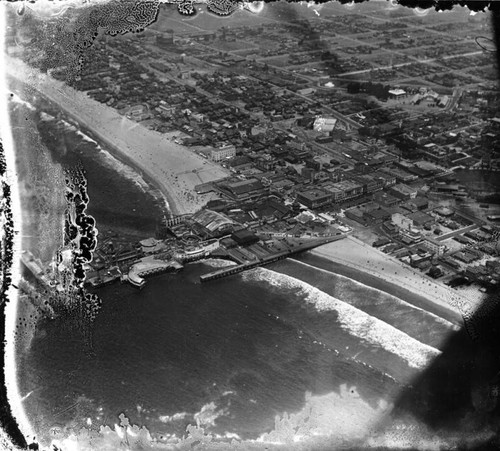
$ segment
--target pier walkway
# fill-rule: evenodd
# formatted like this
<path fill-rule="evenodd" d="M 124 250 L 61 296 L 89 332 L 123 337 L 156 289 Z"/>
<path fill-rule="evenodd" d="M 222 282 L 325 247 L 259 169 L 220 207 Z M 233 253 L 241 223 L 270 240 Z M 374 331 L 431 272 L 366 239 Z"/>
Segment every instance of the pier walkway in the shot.
<path fill-rule="evenodd" d="M 222 268 L 217 270 L 200 276 L 200 280 L 202 283 L 236 274 L 256 267 L 263 266 L 273 263 L 286 258 L 292 255 L 309 250 L 322 245 L 345 238 L 347 236 L 344 234 L 321 239 L 315 239 L 310 242 L 299 245 L 295 248 L 279 252 L 257 260 L 257 261 L 245 263 L 239 265 Z"/>

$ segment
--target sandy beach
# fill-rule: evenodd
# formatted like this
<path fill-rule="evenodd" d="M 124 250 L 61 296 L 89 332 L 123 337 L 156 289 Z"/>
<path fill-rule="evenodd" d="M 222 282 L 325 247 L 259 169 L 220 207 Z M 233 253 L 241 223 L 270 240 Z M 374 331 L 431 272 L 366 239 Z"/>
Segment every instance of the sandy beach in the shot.
<path fill-rule="evenodd" d="M 173 142 L 171 133 L 164 135 L 146 128 L 120 115 L 113 109 L 91 99 L 82 93 L 29 67 L 21 61 L 9 57 L 8 71 L 11 75 L 34 87 L 60 106 L 65 112 L 87 128 L 114 151 L 128 164 L 136 169 L 156 184 L 168 201 L 172 214 L 184 214 L 196 212 L 209 200 L 210 196 L 197 195 L 194 189 L 196 185 L 219 179 L 228 176 L 228 171 L 212 162 L 205 159 L 186 148 Z M 346 239 L 328 244 L 311 251 L 313 254 L 382 279 L 387 282 L 421 295 L 430 301 L 456 314 L 461 314 L 474 311 L 483 298 L 475 290 L 463 291 L 455 290 L 417 271 L 355 238 L 351 236 Z"/>
<path fill-rule="evenodd" d="M 196 185 L 220 179 L 228 175 L 228 171 L 216 164 L 201 157 L 187 148 L 172 141 L 171 137 L 148 129 L 140 124 L 126 118 L 113 109 L 90 98 L 85 93 L 77 91 L 60 81 L 53 79 L 37 70 L 30 67 L 18 59 L 6 57 L 8 73 L 22 82 L 26 83 L 42 93 L 52 101 L 60 106 L 63 111 L 87 129 L 100 140 L 125 163 L 135 168 L 160 189 L 166 199 L 173 214 L 188 214 L 198 210 L 213 196 L 209 195 L 197 195 L 194 189 Z"/>
<path fill-rule="evenodd" d="M 442 307 L 456 314 L 461 314 L 475 311 L 483 299 L 483 297 L 471 292 L 462 292 L 452 289 L 440 282 L 433 279 L 374 248 L 351 236 L 319 247 L 309 252 L 315 255 L 360 271 L 364 272 L 417 294 Z"/>

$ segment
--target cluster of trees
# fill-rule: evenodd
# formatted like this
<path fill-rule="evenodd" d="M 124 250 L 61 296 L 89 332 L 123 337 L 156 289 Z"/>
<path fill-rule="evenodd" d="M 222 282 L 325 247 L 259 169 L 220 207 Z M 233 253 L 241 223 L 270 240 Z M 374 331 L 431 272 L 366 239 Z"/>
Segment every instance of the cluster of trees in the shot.
<path fill-rule="evenodd" d="M 321 61 L 332 60 L 336 62 L 339 60 L 338 55 L 335 54 L 328 50 L 321 52 Z"/>
<path fill-rule="evenodd" d="M 377 98 L 385 101 L 389 98 L 389 94 L 390 86 L 379 83 L 365 82 L 367 83 L 359 82 L 349 82 L 346 87 L 348 93 L 353 94 L 363 93 L 374 96 Z"/>
<path fill-rule="evenodd" d="M 417 143 L 413 139 L 406 135 L 400 135 L 393 137 L 388 137 L 386 141 L 388 144 L 393 145 L 401 152 L 401 157 L 411 160 L 415 160 L 421 157 L 421 152 L 418 148 Z"/>

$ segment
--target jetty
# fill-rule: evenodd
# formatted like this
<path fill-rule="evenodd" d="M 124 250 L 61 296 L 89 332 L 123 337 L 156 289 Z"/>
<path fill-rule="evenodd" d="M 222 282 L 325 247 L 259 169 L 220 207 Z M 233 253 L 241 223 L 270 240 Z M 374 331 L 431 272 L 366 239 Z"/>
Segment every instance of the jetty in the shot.
<path fill-rule="evenodd" d="M 226 277 L 257 267 L 268 265 L 291 256 L 317 247 L 325 244 L 345 238 L 345 234 L 323 238 L 311 238 L 306 241 L 302 240 L 297 244 L 289 241 L 290 246 L 288 249 L 262 257 L 257 257 L 254 261 L 250 261 L 232 266 L 218 269 L 212 272 L 200 276 L 200 282 L 204 283 L 210 281 Z"/>

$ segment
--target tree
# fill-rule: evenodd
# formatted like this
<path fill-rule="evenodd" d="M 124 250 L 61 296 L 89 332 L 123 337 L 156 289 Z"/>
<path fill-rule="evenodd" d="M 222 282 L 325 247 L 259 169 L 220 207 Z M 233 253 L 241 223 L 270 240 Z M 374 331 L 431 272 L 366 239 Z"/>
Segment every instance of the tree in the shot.
<path fill-rule="evenodd" d="M 352 82 L 348 84 L 346 88 L 347 88 L 347 92 L 351 94 L 357 94 L 360 92 L 361 86 L 359 82 Z"/>
<path fill-rule="evenodd" d="M 359 135 L 363 137 L 367 137 L 371 136 L 371 132 L 370 128 L 366 127 L 367 126 L 363 126 L 358 129 L 358 131 Z"/>

